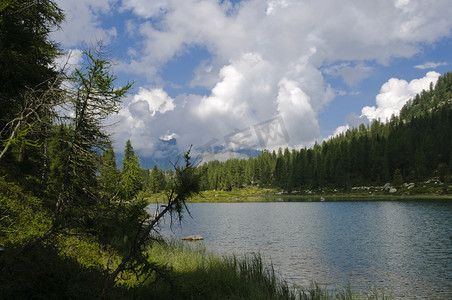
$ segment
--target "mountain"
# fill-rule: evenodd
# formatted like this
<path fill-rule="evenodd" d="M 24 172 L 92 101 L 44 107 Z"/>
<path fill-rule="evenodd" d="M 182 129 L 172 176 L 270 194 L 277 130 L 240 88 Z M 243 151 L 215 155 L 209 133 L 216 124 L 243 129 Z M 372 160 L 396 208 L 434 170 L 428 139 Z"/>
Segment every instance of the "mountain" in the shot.
<path fill-rule="evenodd" d="M 418 94 L 412 99 L 410 99 L 400 111 L 400 119 L 403 120 L 408 121 L 415 117 L 419 117 L 428 112 L 431 112 L 438 109 L 443 106 L 452 105 L 452 72 L 449 72 L 440 77 L 439 78 L 435 86 L 432 83 L 429 90 L 425 90 Z"/>
<path fill-rule="evenodd" d="M 149 156 L 136 150 L 138 156 L 140 159 L 140 166 L 144 169 L 152 169 L 156 164 L 159 169 L 168 170 L 174 168 L 174 164 L 177 163 L 184 154 L 185 153 L 178 150 L 177 138 L 173 138 L 169 139 L 159 139 L 159 140 L 154 149 L 154 156 Z M 192 149 L 191 156 L 199 164 L 214 160 L 223 161 L 233 158 L 246 159 L 250 157 L 256 157 L 262 152 L 255 149 L 241 149 L 234 151 L 232 151 L 223 146 L 214 146 L 211 151 L 208 151 L 196 148 Z M 122 165 L 123 153 L 116 155 L 117 166 L 121 169 Z"/>

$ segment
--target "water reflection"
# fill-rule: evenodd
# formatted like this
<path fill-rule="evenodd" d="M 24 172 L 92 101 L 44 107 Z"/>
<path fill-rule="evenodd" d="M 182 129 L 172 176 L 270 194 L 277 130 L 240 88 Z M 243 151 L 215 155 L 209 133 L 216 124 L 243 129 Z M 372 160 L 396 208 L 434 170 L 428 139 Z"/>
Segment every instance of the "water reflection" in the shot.
<path fill-rule="evenodd" d="M 306 286 L 312 281 L 328 285 L 341 287 L 349 283 L 356 289 L 366 289 L 370 286 L 385 287 L 393 290 L 394 296 L 412 298 L 435 298 L 448 299 L 452 298 L 452 203 L 444 202 L 385 202 L 308 202 L 236 203 L 208 203 L 190 204 L 193 220 L 187 216 L 182 226 L 173 227 L 174 233 L 177 237 L 185 235 L 198 234 L 205 238 L 204 243 L 209 250 L 222 254 L 242 254 L 260 252 L 286 278 L 299 285 Z"/>

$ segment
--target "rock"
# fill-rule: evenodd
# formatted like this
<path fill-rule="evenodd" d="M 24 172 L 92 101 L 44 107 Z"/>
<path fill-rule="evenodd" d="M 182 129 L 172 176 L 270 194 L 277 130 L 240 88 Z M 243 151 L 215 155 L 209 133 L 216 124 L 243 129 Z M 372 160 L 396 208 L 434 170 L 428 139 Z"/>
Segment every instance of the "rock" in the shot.
<path fill-rule="evenodd" d="M 192 236 L 183 237 L 182 240 L 192 241 L 203 240 L 203 237 L 198 235 L 190 235 Z"/>
<path fill-rule="evenodd" d="M 396 188 L 392 188 L 392 187 L 389 189 L 389 193 L 393 193 L 397 192 L 397 189 Z"/>
<path fill-rule="evenodd" d="M 386 183 L 383 187 L 384 190 L 389 190 L 391 188 L 391 184 L 390 183 Z"/>

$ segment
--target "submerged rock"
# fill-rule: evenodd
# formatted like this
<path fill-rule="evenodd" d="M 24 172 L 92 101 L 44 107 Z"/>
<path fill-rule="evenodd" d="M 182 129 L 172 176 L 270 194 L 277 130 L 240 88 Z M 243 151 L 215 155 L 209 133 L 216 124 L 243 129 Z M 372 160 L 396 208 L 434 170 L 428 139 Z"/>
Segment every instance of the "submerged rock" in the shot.
<path fill-rule="evenodd" d="M 182 240 L 195 241 L 199 240 L 203 240 L 203 237 L 199 235 L 190 235 L 192 236 L 183 237 Z"/>

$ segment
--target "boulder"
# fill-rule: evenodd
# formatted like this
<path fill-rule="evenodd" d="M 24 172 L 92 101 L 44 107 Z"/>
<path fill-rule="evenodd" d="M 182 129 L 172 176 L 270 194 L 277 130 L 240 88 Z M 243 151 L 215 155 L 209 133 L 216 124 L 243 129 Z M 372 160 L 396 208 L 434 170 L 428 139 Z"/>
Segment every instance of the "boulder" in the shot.
<path fill-rule="evenodd" d="M 192 241 L 203 240 L 203 237 L 199 235 L 190 235 L 192 236 L 183 237 L 182 240 Z"/>

